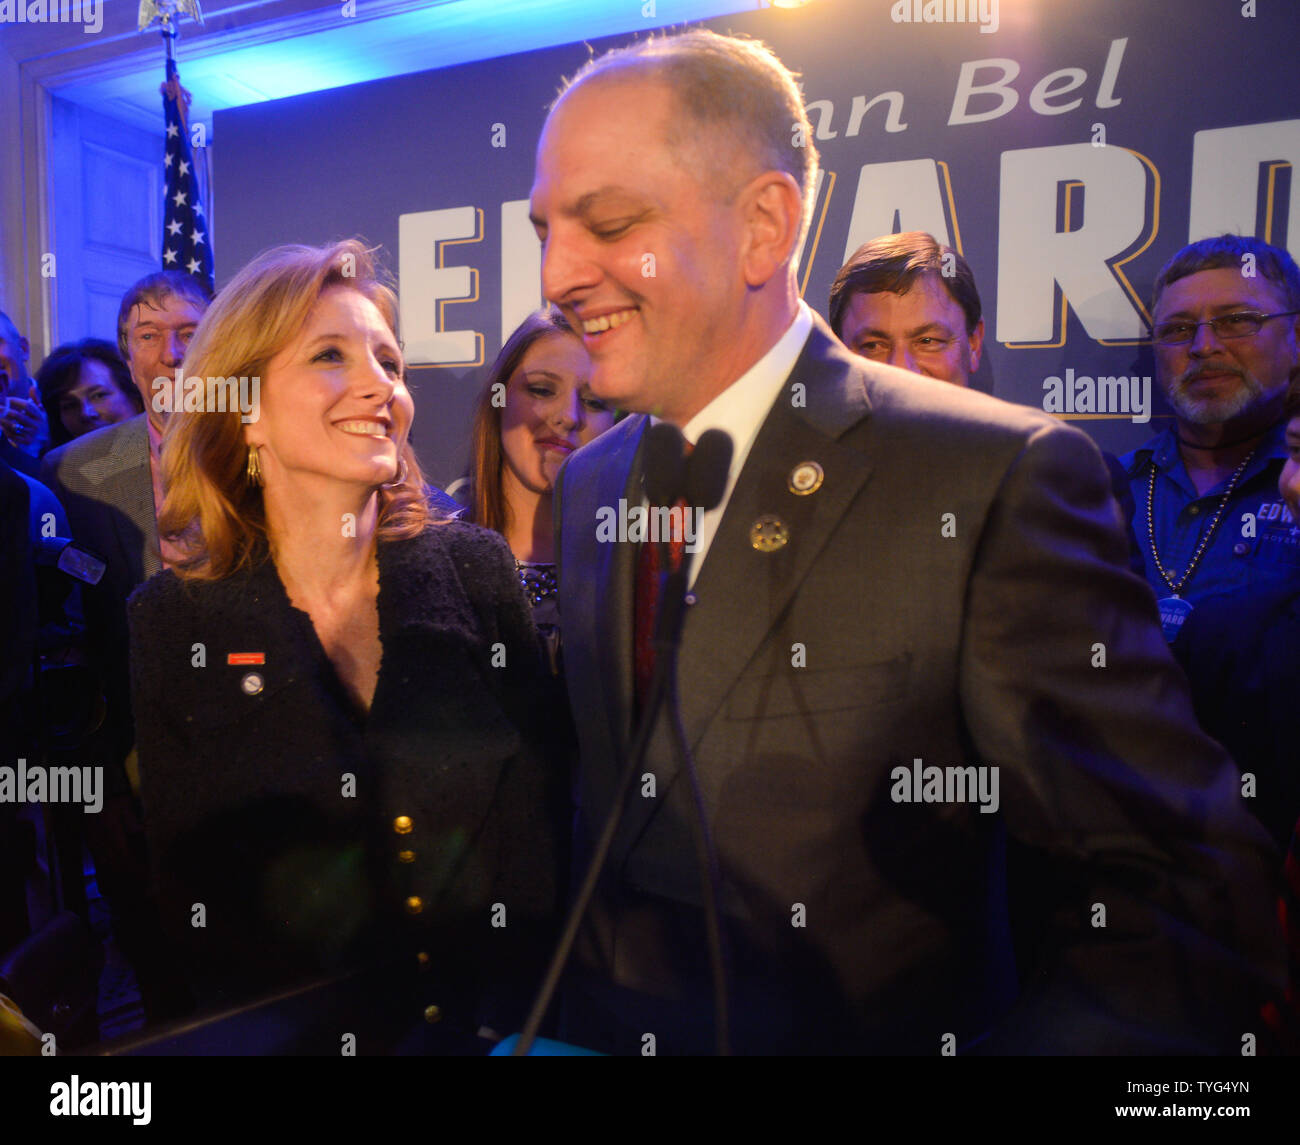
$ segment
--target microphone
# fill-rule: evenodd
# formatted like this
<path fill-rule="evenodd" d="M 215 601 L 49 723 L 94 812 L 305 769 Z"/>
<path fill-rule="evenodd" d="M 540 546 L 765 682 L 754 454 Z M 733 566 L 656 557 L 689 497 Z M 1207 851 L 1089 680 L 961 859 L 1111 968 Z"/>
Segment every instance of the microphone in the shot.
<path fill-rule="evenodd" d="M 659 604 L 652 641 L 657 653 L 652 681 L 613 800 L 586 871 L 522 1033 L 509 1051 L 513 1057 L 529 1055 L 605 866 L 636 774 L 641 773 L 655 725 L 662 714 L 667 716 L 673 751 L 689 784 L 696 828 L 693 834 L 701 881 L 705 934 L 714 987 L 714 1018 L 717 1052 L 724 1057 L 730 1052 L 727 958 L 719 908 L 721 879 L 701 788 L 680 713 L 677 677 L 677 652 L 686 611 L 685 596 L 692 553 L 687 549 L 678 568 L 660 581 Z M 661 422 L 647 430 L 643 446 L 643 486 L 650 505 L 674 505 L 679 498 L 701 513 L 718 507 L 725 492 L 733 453 L 732 438 L 722 430 L 706 430 L 689 457 L 684 456 L 684 439 L 677 426 Z"/>
<path fill-rule="evenodd" d="M 55 567 L 77 580 L 90 585 L 98 584 L 106 569 L 106 562 L 88 550 L 67 538 L 59 537 L 42 537 L 37 541 L 35 556 L 37 566 Z"/>
<path fill-rule="evenodd" d="M 686 460 L 684 456 L 684 438 L 677 426 L 661 421 L 646 432 L 643 486 L 648 502 L 652 505 L 673 505 L 683 494 L 687 480 Z"/>
<path fill-rule="evenodd" d="M 685 496 L 688 505 L 707 512 L 719 505 L 725 492 L 733 453 L 733 444 L 730 436 L 722 430 L 710 429 L 703 433 L 686 463 Z"/>

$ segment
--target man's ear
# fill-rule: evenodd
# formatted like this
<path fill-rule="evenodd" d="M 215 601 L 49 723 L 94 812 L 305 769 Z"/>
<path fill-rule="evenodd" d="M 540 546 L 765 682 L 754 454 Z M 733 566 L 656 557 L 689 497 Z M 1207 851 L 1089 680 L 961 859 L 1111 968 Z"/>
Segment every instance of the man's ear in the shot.
<path fill-rule="evenodd" d="M 981 356 L 985 327 L 983 318 L 981 318 L 973 331 L 969 336 L 970 349 L 969 364 L 969 370 L 972 374 L 978 370 Z"/>
<path fill-rule="evenodd" d="M 788 172 L 772 170 L 755 177 L 741 192 L 746 240 L 741 257 L 746 284 L 752 287 L 761 287 L 773 278 L 794 256 L 802 219 L 803 206 L 798 184 Z"/>

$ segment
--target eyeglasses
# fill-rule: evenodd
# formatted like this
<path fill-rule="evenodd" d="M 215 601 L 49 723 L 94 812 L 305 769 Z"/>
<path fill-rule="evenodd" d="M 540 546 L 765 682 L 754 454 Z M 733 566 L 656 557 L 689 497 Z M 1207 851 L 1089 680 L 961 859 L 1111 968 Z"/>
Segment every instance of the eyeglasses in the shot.
<path fill-rule="evenodd" d="M 1192 343 L 1201 325 L 1209 325 L 1219 339 L 1233 339 L 1254 336 L 1260 331 L 1264 322 L 1276 317 L 1295 316 L 1300 310 L 1270 314 L 1261 314 L 1250 312 L 1232 313 L 1201 322 L 1172 322 L 1155 325 L 1152 331 L 1153 340 L 1161 345 L 1170 346 Z"/>

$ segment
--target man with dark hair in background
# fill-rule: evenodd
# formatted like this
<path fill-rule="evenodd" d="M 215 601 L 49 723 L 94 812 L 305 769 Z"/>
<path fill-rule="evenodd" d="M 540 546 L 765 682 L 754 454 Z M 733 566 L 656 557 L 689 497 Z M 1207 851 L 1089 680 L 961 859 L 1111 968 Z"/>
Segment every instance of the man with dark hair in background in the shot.
<path fill-rule="evenodd" d="M 689 443 L 718 428 L 735 444 L 721 506 L 699 517 L 694 578 L 679 654 L 680 723 L 693 756 L 720 872 L 734 1048 L 745 1053 L 1230 1052 L 1258 1022 L 1258 1002 L 1280 989 L 1284 961 L 1270 893 L 1277 860 L 1263 831 L 1240 806 L 1234 766 L 1196 726 L 1183 679 L 1153 622 L 1148 586 L 1124 568 L 1124 541 L 1098 451 L 1087 436 L 1045 414 L 851 355 L 799 298 L 795 265 L 818 165 L 802 97 L 790 73 L 761 43 L 696 31 L 618 49 L 587 64 L 551 109 L 539 146 L 530 213 L 542 243 L 543 290 L 584 337 L 596 396 L 637 412 L 566 460 L 555 491 L 567 682 L 580 738 L 577 853 L 589 854 L 613 801 L 653 653 L 654 571 L 638 545 L 602 537 L 596 526 L 621 504 L 641 505 L 648 413 L 680 427 Z M 679 769 L 665 719 L 657 727 L 575 955 L 561 1036 L 613 1052 L 694 1053 L 713 1045 L 691 786 Z M 925 796 L 917 775 L 959 771 L 968 786 Z"/>
<path fill-rule="evenodd" d="M 972 270 L 960 253 L 925 232 L 914 231 L 878 237 L 859 247 L 840 270 L 830 290 L 828 317 L 832 329 L 846 346 L 865 357 L 965 387 L 979 366 L 984 333 L 981 303 Z"/>
<path fill-rule="evenodd" d="M 1276 486 L 1284 459 L 1282 404 L 1300 344 L 1300 270 L 1286 251 L 1249 236 L 1227 234 L 1189 244 L 1175 254 L 1156 277 L 1151 308 L 1156 381 L 1174 411 L 1174 424 L 1123 458 L 1135 507 L 1134 532 L 1145 556 L 1147 576 L 1158 598 L 1166 639 L 1172 641 L 1199 600 L 1238 588 L 1261 586 L 1294 576 L 1300 567 L 1300 551 L 1289 540 L 1291 525 Z"/>
<path fill-rule="evenodd" d="M 87 833 L 101 887 L 112 908 L 114 933 L 137 974 L 146 1011 L 151 1019 L 172 1013 L 183 1004 L 170 985 L 145 895 L 148 873 L 142 829 L 129 772 L 133 766 L 134 727 L 130 709 L 126 599 L 136 587 L 162 568 L 171 548 L 159 538 L 156 519 L 163 498 L 158 453 L 165 421 L 153 382 L 160 377 L 171 383 L 210 299 L 197 280 L 181 272 L 165 271 L 146 276 L 127 291 L 118 310 L 117 341 L 144 404 L 145 413 L 84 435 L 46 454 L 41 474 L 66 508 L 74 540 L 103 558 L 107 566 L 99 584 L 83 588 L 89 653 L 103 684 L 106 716 L 92 743 L 103 760 L 107 799 L 102 813 L 88 817 Z"/>

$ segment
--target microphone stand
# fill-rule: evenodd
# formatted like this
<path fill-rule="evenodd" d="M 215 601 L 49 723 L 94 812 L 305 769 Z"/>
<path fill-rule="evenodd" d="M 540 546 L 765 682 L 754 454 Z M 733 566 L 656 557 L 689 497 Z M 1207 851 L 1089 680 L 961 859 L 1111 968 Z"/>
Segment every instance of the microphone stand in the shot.
<path fill-rule="evenodd" d="M 608 857 L 633 783 L 641 770 L 660 711 L 668 699 L 674 751 L 680 766 L 689 778 L 695 812 L 695 845 L 701 876 L 706 932 L 714 991 L 715 1038 L 718 1056 L 730 1055 L 726 965 L 718 905 L 720 880 L 700 784 L 680 715 L 677 673 L 677 657 L 686 610 L 686 593 L 693 553 L 685 550 L 680 567 L 661 578 L 659 605 L 652 642 L 656 657 L 648 695 L 638 721 L 632 749 L 618 783 L 613 802 L 536 999 L 511 1056 L 527 1056 L 555 992 Z M 722 489 L 704 491 L 702 511 L 715 507 L 721 500 Z M 661 567 L 670 567 L 669 545 L 660 539 Z M 726 459 L 730 458 L 730 439 L 726 443 Z M 686 482 L 688 489 L 698 483 Z"/>
<path fill-rule="evenodd" d="M 667 678 L 666 689 L 674 750 L 680 768 L 689 779 L 695 818 L 693 836 L 701 882 L 707 945 L 714 990 L 715 1045 L 718 1056 L 730 1056 L 729 1010 L 725 952 L 719 911 L 720 879 L 716 851 L 713 845 L 702 790 L 681 717 L 678 690 L 677 657 L 686 608 L 685 599 L 692 553 L 686 552 L 679 568 L 669 575 L 661 601 L 653 644 L 656 651 L 656 676 L 662 665 Z M 657 713 L 651 713 L 651 724 Z"/>

